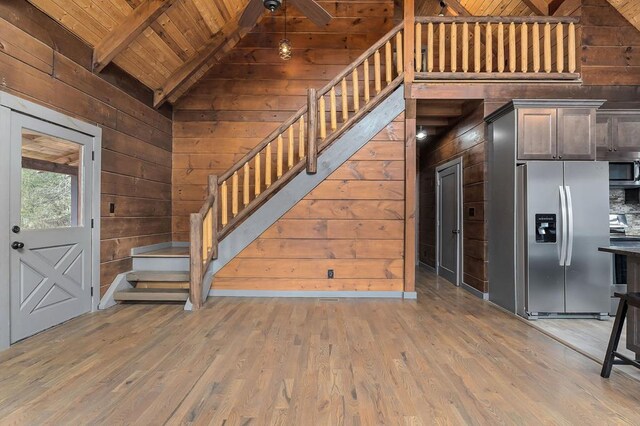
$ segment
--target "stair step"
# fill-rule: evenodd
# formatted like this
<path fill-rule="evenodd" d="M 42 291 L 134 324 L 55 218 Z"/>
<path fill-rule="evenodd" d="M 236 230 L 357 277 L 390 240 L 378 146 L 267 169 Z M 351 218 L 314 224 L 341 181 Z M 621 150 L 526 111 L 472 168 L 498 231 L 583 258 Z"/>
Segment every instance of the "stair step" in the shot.
<path fill-rule="evenodd" d="M 165 289 L 189 289 L 190 285 L 188 281 L 139 281 L 134 283 L 136 288 L 142 288 Z"/>
<path fill-rule="evenodd" d="M 138 282 L 189 282 L 190 278 L 189 272 L 181 271 L 170 271 L 166 272 L 160 271 L 136 271 L 127 273 L 126 280 L 133 283 Z"/>
<path fill-rule="evenodd" d="M 169 302 L 173 301 L 178 302 L 183 302 L 187 300 L 189 295 L 188 290 L 178 289 L 155 289 L 133 288 L 116 292 L 114 296 L 114 301 L 148 301 Z"/>
<path fill-rule="evenodd" d="M 143 258 L 189 258 L 189 247 L 170 247 L 141 253 L 133 255 L 132 257 Z"/>

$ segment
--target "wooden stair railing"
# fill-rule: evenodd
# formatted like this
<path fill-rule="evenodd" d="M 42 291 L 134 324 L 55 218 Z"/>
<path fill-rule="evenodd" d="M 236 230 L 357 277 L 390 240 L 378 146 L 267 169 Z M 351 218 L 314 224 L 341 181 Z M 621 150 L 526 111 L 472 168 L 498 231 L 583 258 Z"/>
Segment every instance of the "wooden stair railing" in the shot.
<path fill-rule="evenodd" d="M 305 169 L 310 175 L 316 172 L 318 155 L 398 87 L 403 82 L 403 25 L 401 22 L 320 90 L 309 89 L 307 105 L 303 106 L 286 121 L 219 177 L 213 175 L 209 177 L 209 193 L 201 209 L 190 216 L 190 300 L 194 310 L 202 306 L 209 290 L 203 287 L 204 276 L 211 262 L 217 258 L 218 245 L 229 233 L 295 176 Z"/>
<path fill-rule="evenodd" d="M 503 79 L 542 80 L 579 80 L 580 76 L 576 71 L 577 63 L 576 24 L 579 20 L 573 17 L 481 17 L 465 16 L 463 17 L 416 17 L 415 38 L 415 80 L 454 80 L 458 79 L 481 80 Z"/>

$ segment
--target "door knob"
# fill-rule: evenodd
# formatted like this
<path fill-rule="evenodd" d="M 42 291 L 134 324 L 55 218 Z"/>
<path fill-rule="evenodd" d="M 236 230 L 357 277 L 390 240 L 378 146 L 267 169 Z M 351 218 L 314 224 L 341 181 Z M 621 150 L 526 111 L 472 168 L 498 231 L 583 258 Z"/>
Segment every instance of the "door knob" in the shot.
<path fill-rule="evenodd" d="M 18 233 L 22 230 L 21 229 L 19 226 L 16 225 L 12 227 L 12 232 L 17 234 Z"/>
<path fill-rule="evenodd" d="M 24 243 L 22 242 L 16 241 L 11 244 L 12 249 L 16 250 L 24 248 Z"/>

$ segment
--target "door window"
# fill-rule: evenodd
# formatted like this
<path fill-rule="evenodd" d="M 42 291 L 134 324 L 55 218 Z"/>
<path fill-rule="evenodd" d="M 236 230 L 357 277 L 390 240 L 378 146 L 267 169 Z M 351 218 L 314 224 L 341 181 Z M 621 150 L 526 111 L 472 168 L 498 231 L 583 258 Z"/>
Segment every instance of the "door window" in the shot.
<path fill-rule="evenodd" d="M 82 202 L 82 192 L 81 161 L 83 148 L 81 144 L 76 143 L 27 129 L 23 129 L 21 154 L 22 158 L 21 179 L 21 227 L 26 230 L 61 228 L 78 226 L 81 222 Z"/>

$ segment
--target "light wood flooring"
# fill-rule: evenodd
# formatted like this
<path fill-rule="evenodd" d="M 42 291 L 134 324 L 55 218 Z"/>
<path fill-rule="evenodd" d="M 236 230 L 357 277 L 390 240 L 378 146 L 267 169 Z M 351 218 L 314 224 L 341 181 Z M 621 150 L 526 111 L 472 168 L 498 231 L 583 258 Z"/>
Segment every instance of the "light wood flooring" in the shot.
<path fill-rule="evenodd" d="M 598 362 L 602 363 L 605 355 L 614 321 L 614 317 L 611 317 L 609 321 L 602 321 L 587 319 L 543 319 L 529 322 L 532 326 L 540 329 L 566 344 L 590 357 Z M 634 360 L 636 354 L 626 348 L 626 323 L 618 347 L 619 352 Z M 623 371 L 627 374 L 640 381 L 640 371 L 634 367 L 630 366 L 619 366 L 617 365 L 613 368 Z"/>
<path fill-rule="evenodd" d="M 419 301 L 384 300 L 262 299 L 220 298 L 208 302 L 205 309 L 196 313 L 184 312 L 181 306 L 151 305 L 120 306 L 97 314 L 84 316 L 20 343 L 0 354 L 0 424 L 257 424 L 323 425 L 328 424 L 378 425 L 383 424 L 640 424 L 640 384 L 615 371 L 609 380 L 599 378 L 599 364 L 565 346 L 536 329 L 420 269 L 418 273 Z"/>

